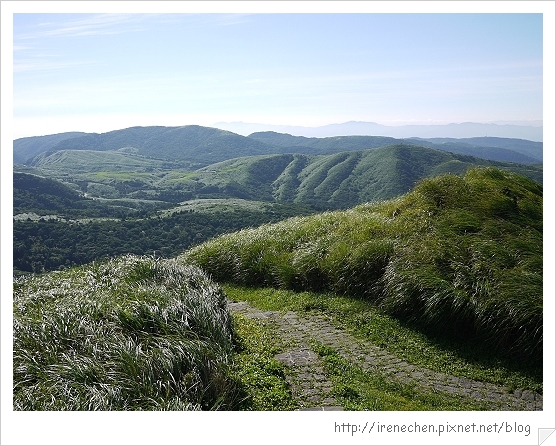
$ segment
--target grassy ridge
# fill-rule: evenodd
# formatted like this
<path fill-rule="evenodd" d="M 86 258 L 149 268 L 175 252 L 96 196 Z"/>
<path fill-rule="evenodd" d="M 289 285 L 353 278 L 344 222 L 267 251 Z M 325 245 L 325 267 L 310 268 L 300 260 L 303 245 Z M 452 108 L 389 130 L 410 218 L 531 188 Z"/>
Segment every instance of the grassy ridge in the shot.
<path fill-rule="evenodd" d="M 299 154 L 287 155 L 273 155 L 241 158 L 222 162 L 196 171 L 196 181 L 206 188 L 211 187 L 212 193 L 256 200 L 276 200 L 307 204 L 323 209 L 345 209 L 369 201 L 389 199 L 410 191 L 419 179 L 446 173 L 461 175 L 471 168 L 477 166 L 494 167 L 525 175 L 542 183 L 542 168 L 508 163 L 500 163 L 407 144 L 398 144 L 369 150 L 347 151 L 328 155 L 312 156 Z"/>
<path fill-rule="evenodd" d="M 542 186 L 527 178 L 493 168 L 471 169 L 464 177 L 448 175 L 423 180 L 409 193 L 394 200 L 359 206 L 347 211 L 330 212 L 308 217 L 290 219 L 283 222 L 220 237 L 185 253 L 180 260 L 198 264 L 217 281 L 280 287 L 298 290 L 325 290 L 359 296 L 372 300 L 389 313 L 414 322 L 427 330 L 467 339 L 478 338 L 510 356 L 538 361 L 542 358 Z"/>
<path fill-rule="evenodd" d="M 42 169 L 45 171 L 62 171 L 67 174 L 73 175 L 83 173 L 112 172 L 118 173 L 125 172 L 129 173 L 134 171 L 143 172 L 150 172 L 156 169 L 163 169 L 168 170 L 172 168 L 178 169 L 185 165 L 176 161 L 172 162 L 149 158 L 135 153 L 131 151 L 127 152 L 123 150 L 113 151 L 77 150 L 65 150 L 52 153 L 47 153 L 37 156 L 32 163 L 33 167 Z"/>
<path fill-rule="evenodd" d="M 447 173 L 460 175 L 473 166 L 495 167 L 527 176 L 542 183 L 542 166 L 496 162 L 408 144 L 398 144 L 379 148 L 356 151 L 346 151 L 325 155 L 280 154 L 249 156 L 223 161 L 192 171 L 196 167 L 182 160 L 166 161 L 148 158 L 135 152 L 131 147 L 116 151 L 66 150 L 53 153 L 47 152 L 35 158 L 34 165 L 50 178 L 60 180 L 91 196 L 111 199 L 126 198 L 178 202 L 196 198 L 238 198 L 261 201 L 282 201 L 309 205 L 321 209 L 345 209 L 368 201 L 389 199 L 408 192 L 422 178 Z"/>
<path fill-rule="evenodd" d="M 180 265 L 175 262 L 130 256 L 125 256 L 107 263 L 93 263 L 84 267 L 14 280 L 14 352 L 13 356 L 14 390 L 14 410 L 193 410 L 226 408 L 234 399 L 236 388 L 227 375 L 233 350 L 232 327 L 223 292 L 197 268 Z"/>
<path fill-rule="evenodd" d="M 138 154 L 159 159 L 178 160 L 196 163 L 199 167 L 229 159 L 230 152 L 237 156 L 261 155 L 274 152 L 273 147 L 258 141 L 229 132 L 213 128 L 191 125 L 178 127 L 164 127 L 160 126 L 140 127 L 135 127 L 98 134 L 87 134 L 74 138 L 62 140 L 50 149 L 51 152 L 63 150 L 97 150 L 101 151 L 114 150 L 130 146 L 138 149 Z"/>

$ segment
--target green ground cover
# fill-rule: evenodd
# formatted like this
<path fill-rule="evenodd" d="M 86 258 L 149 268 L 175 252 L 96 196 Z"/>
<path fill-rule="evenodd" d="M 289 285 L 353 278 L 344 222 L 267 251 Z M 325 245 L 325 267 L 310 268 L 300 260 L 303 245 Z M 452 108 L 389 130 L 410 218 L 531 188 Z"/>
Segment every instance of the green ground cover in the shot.
<path fill-rule="evenodd" d="M 464 176 L 446 175 L 421 181 L 412 192 L 393 200 L 363 205 L 347 210 L 294 218 L 214 238 L 171 260 L 126 256 L 70 269 L 14 279 L 14 410 L 289 410 L 297 407 L 286 381 L 287 369 L 272 357 L 284 347 L 270 326 L 227 313 L 224 291 L 232 300 L 246 300 L 259 309 L 323 314 L 355 336 L 382 347 L 405 361 L 451 375 L 542 393 L 542 186 L 530 179 L 496 169 L 473 169 Z M 427 395 L 409 386 L 389 383 L 349 363 L 315 339 L 312 346 L 324 362 L 336 396 L 347 409 L 404 410 L 477 410 L 447 396 Z M 223 289 L 212 280 L 224 283 Z"/>
<path fill-rule="evenodd" d="M 526 362 L 508 359 L 482 343 L 471 341 L 467 342 L 455 341 L 437 336 L 427 336 L 419 328 L 403 322 L 386 314 L 371 302 L 358 298 L 330 293 L 300 292 L 270 288 L 257 288 L 225 284 L 223 288 L 227 296 L 234 301 L 245 301 L 263 311 L 293 311 L 299 314 L 319 314 L 331 318 L 336 325 L 361 340 L 369 341 L 402 359 L 410 363 L 436 371 L 464 378 L 501 385 L 511 389 L 521 388 L 543 393 L 542 368 Z"/>

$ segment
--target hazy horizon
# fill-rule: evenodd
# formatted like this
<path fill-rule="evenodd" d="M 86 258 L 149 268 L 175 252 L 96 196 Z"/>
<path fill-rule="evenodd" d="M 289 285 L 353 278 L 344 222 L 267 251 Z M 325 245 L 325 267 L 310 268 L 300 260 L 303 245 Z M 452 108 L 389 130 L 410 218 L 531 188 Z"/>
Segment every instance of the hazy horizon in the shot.
<path fill-rule="evenodd" d="M 524 122 L 502 122 L 476 123 L 472 122 L 441 124 L 410 124 L 388 125 L 364 121 L 351 121 L 340 123 L 333 123 L 321 126 L 296 126 L 275 124 L 247 123 L 242 121 L 224 122 L 219 122 L 203 126 L 229 131 L 244 136 L 257 132 L 272 131 L 279 133 L 287 133 L 295 136 L 316 137 L 325 137 L 355 135 L 382 136 L 398 138 L 466 138 L 490 136 L 494 137 L 522 139 L 543 142 L 543 123 L 541 119 L 530 123 Z M 14 138 L 14 140 L 24 138 L 45 136 L 58 133 L 77 132 L 102 134 L 134 127 L 147 127 L 151 125 L 133 125 L 123 128 L 112 128 L 104 131 L 90 132 L 84 132 L 78 129 L 46 134 L 31 134 Z M 198 124 L 163 125 L 167 127 L 181 127 Z"/>

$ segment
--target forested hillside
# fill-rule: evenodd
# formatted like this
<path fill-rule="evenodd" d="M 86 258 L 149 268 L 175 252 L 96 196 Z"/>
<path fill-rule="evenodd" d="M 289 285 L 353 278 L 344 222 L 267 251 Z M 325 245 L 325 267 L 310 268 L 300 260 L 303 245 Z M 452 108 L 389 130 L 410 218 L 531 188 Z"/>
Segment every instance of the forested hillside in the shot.
<path fill-rule="evenodd" d="M 42 272 L 85 264 L 101 258 L 108 258 L 124 254 L 153 255 L 166 258 L 178 255 L 190 247 L 203 242 L 218 235 L 271 222 L 277 222 L 296 215 L 306 215 L 313 212 L 309 208 L 281 204 L 251 203 L 251 206 L 239 206 L 233 202 L 227 206 L 225 201 L 219 205 L 213 201 L 210 207 L 196 209 L 195 203 L 187 209 L 168 210 L 163 213 L 144 213 L 140 216 L 112 219 L 92 219 L 78 220 L 40 219 L 36 221 L 28 219 L 14 221 L 13 232 L 13 249 L 14 273 Z"/>
<path fill-rule="evenodd" d="M 38 216 L 53 215 L 66 219 L 115 217 L 122 218 L 129 215 L 135 215 L 139 212 L 168 207 L 167 203 L 150 200 L 120 200 L 96 199 L 88 197 L 79 189 L 79 183 L 74 184 L 70 183 L 71 187 L 66 183 L 32 174 L 13 172 L 13 215 L 20 219 L 27 214 L 37 214 Z"/>

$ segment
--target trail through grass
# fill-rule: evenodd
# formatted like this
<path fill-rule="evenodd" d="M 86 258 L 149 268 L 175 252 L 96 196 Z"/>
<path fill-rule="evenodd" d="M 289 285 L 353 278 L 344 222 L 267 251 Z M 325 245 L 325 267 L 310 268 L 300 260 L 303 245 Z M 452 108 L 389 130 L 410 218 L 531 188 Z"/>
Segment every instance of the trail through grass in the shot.
<path fill-rule="evenodd" d="M 215 238 L 172 260 L 128 256 L 63 271 L 14 279 L 14 409 L 21 410 L 211 410 L 215 409 L 288 410 L 300 407 L 289 386 L 287 367 L 276 361 L 276 354 L 286 348 L 274 327 L 237 316 L 231 319 L 225 300 L 245 301 L 263 310 L 324 318 L 366 345 L 382 349 L 399 361 L 453 377 L 542 393 L 542 186 L 526 178 L 493 169 L 475 169 L 460 177 L 448 175 L 422 181 L 412 192 L 392 201 L 362 205 L 350 210 L 295 218 Z M 435 396 L 404 383 L 385 381 L 381 370 L 374 374 L 344 357 L 339 343 L 336 349 L 326 345 L 315 331 L 310 346 L 326 366 L 327 379 L 334 383 L 332 394 L 348 409 L 400 410 L 481 409 L 481 405 L 466 404 L 450 396 Z M 224 290 L 212 280 L 226 283 Z"/>
<path fill-rule="evenodd" d="M 359 297 L 374 302 L 381 310 L 443 339 L 477 340 L 513 360 L 542 364 L 543 289 L 542 186 L 527 178 L 492 168 L 471 170 L 463 177 L 446 175 L 421 181 L 412 192 L 393 200 L 363 205 L 346 211 L 329 212 L 307 217 L 295 217 L 279 223 L 241 231 L 213 239 L 179 256 L 181 262 L 197 264 L 218 281 L 250 286 L 268 286 L 299 291 L 322 291 Z"/>
<path fill-rule="evenodd" d="M 520 361 L 512 361 L 478 342 L 455 342 L 425 335 L 418 329 L 385 314 L 372 303 L 361 299 L 329 293 L 297 292 L 267 288 L 241 287 L 227 284 L 222 287 L 232 301 L 245 301 L 264 311 L 278 311 L 282 313 L 293 311 L 300 314 L 308 314 L 323 315 L 331 320 L 335 325 L 356 337 L 379 347 L 410 363 L 436 371 L 459 377 L 503 386 L 511 390 L 520 388 L 542 393 L 542 369 Z"/>

